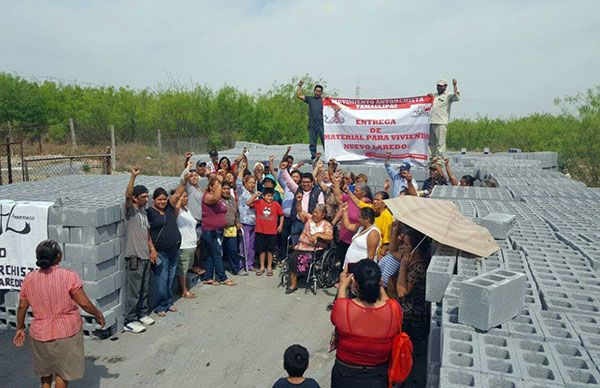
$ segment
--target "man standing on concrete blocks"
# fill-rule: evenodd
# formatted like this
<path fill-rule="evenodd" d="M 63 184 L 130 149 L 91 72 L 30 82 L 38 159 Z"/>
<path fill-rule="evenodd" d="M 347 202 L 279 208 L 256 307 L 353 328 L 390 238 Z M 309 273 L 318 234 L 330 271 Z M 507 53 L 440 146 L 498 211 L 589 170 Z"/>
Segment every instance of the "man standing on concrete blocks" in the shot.
<path fill-rule="evenodd" d="M 454 93 L 447 92 L 447 81 L 441 78 L 437 83 L 437 94 L 428 94 L 434 99 L 431 111 L 430 132 L 429 145 L 431 157 L 442 157 L 446 156 L 446 143 L 447 127 L 452 103 L 460 100 L 460 92 L 458 89 L 456 78 L 452 80 Z"/>
<path fill-rule="evenodd" d="M 154 320 L 149 315 L 148 288 L 150 269 L 150 263 L 156 263 L 157 253 L 154 248 L 150 249 L 149 236 L 149 222 L 147 217 L 146 208 L 149 198 L 148 189 L 142 185 L 135 185 L 135 180 L 141 171 L 139 167 L 134 167 L 125 194 L 126 200 L 125 204 L 126 214 L 126 236 L 125 263 L 126 279 L 124 305 L 125 323 L 124 330 L 135 333 L 145 332 L 147 326 L 153 324 Z"/>
<path fill-rule="evenodd" d="M 323 106 L 322 99 L 323 87 L 318 84 L 313 88 L 314 96 L 304 96 L 302 90 L 303 80 L 300 80 L 298 84 L 298 88 L 296 94 L 297 98 L 308 104 L 309 108 L 309 121 L 308 125 L 309 135 L 309 148 L 311 155 L 311 164 L 315 161 L 317 152 L 317 145 L 318 139 L 320 139 L 324 150 L 324 136 L 323 113 Z"/>

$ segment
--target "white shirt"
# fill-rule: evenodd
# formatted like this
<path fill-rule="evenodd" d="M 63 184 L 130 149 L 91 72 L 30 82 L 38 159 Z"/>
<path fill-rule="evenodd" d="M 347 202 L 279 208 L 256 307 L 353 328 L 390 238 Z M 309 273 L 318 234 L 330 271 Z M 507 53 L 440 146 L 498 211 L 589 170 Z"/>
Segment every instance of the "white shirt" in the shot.
<path fill-rule="evenodd" d="M 452 103 L 460 100 L 460 90 L 456 94 L 445 91 L 444 93 L 440 94 L 435 93 L 433 105 L 431 109 L 431 117 L 430 124 L 440 124 L 447 125 L 449 120 L 450 112 Z"/>
<path fill-rule="evenodd" d="M 180 249 L 187 249 L 196 248 L 197 243 L 196 226 L 197 222 L 191 214 L 188 209 L 181 208 L 178 215 L 177 220 L 178 227 L 181 235 L 181 244 Z"/>
<path fill-rule="evenodd" d="M 373 232 L 377 233 L 380 238 L 380 232 L 376 226 L 372 224 L 372 226 L 365 230 L 361 227 L 352 238 L 352 242 L 347 252 L 345 257 L 344 268 L 346 268 L 349 263 L 356 263 L 363 259 L 368 258 L 368 247 L 367 241 L 368 235 Z M 378 250 L 376 248 L 375 252 Z"/>

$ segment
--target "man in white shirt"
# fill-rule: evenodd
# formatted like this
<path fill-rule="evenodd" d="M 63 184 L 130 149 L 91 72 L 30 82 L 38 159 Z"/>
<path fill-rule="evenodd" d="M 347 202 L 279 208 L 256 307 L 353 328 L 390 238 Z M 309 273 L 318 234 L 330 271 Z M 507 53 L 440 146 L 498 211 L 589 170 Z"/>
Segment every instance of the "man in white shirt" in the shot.
<path fill-rule="evenodd" d="M 437 83 L 437 94 L 429 94 L 434 99 L 431 111 L 430 132 L 429 145 L 431 157 L 444 157 L 446 154 L 446 142 L 447 126 L 449 119 L 451 107 L 452 103 L 460 100 L 460 91 L 458 90 L 456 78 L 452 80 L 454 93 L 447 92 L 447 81 L 441 78 Z"/>

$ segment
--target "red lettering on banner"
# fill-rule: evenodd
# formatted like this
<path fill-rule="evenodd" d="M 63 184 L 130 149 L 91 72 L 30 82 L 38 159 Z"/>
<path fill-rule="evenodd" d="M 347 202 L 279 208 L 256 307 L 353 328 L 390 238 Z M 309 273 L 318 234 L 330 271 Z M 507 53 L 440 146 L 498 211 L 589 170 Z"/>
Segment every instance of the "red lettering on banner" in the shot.
<path fill-rule="evenodd" d="M 370 128 L 370 133 L 381 133 L 381 128 Z"/>
<path fill-rule="evenodd" d="M 388 135 L 382 134 L 369 134 L 366 139 L 367 141 L 371 140 L 378 141 L 386 141 L 390 140 Z"/>
<path fill-rule="evenodd" d="M 367 149 L 371 149 L 371 146 L 367 144 L 344 144 L 344 149 L 351 149 L 360 150 Z"/>
<path fill-rule="evenodd" d="M 397 120 L 393 119 L 356 119 L 356 125 L 395 125 Z"/>

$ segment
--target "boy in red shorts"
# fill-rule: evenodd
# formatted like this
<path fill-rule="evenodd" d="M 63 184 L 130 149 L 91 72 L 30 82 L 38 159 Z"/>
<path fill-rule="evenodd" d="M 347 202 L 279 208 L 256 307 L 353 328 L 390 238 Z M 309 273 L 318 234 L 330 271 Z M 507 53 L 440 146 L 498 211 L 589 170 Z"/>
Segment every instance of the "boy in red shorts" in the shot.
<path fill-rule="evenodd" d="M 278 202 L 274 201 L 274 188 L 264 188 L 263 197 L 259 199 L 260 194 L 257 190 L 247 202 L 248 205 L 256 210 L 255 243 L 255 250 L 259 254 L 260 268 L 255 274 L 260 277 L 265 271 L 265 255 L 267 259 L 267 276 L 273 276 L 272 265 L 273 259 L 273 255 L 277 247 L 277 234 L 282 233 L 283 227 L 284 214 L 281 206 Z"/>

